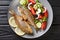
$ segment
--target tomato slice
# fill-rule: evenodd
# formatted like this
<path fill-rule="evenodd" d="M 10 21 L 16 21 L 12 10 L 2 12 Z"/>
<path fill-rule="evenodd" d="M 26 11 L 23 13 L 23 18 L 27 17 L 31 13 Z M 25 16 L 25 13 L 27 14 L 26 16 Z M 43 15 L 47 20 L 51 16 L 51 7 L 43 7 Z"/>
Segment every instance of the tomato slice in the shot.
<path fill-rule="evenodd" d="M 44 21 L 41 26 L 41 29 L 44 30 L 45 30 L 47 25 L 47 21 Z"/>
<path fill-rule="evenodd" d="M 30 10 L 33 15 L 36 15 L 36 13 L 33 7 L 30 7 L 31 10 Z"/>
<path fill-rule="evenodd" d="M 33 4 L 37 3 L 33 0 L 28 0 L 28 1 L 33 3 L 31 4 Z"/>
<path fill-rule="evenodd" d="M 47 10 L 44 14 L 44 16 L 48 18 L 48 13 Z"/>
<path fill-rule="evenodd" d="M 41 13 L 38 18 L 38 19 L 42 19 L 43 17 L 43 15 Z"/>

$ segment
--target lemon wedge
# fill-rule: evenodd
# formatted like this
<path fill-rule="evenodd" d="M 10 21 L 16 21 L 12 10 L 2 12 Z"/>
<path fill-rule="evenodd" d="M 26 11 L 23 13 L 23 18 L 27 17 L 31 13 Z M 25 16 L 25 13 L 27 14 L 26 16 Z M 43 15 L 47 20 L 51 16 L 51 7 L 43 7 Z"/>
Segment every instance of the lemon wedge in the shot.
<path fill-rule="evenodd" d="M 20 36 L 24 35 L 26 33 L 22 31 L 17 27 L 16 29 L 15 27 L 15 33 Z"/>
<path fill-rule="evenodd" d="M 9 20 L 9 22 L 10 26 L 14 27 L 18 27 L 17 26 L 15 22 L 14 17 L 10 17 Z"/>

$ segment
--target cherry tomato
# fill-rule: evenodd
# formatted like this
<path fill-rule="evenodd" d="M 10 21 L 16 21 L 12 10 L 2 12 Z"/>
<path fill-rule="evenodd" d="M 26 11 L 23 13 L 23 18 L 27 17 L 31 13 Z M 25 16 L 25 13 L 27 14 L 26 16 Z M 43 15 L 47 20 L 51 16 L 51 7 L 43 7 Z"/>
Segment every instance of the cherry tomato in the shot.
<path fill-rule="evenodd" d="M 47 21 L 44 21 L 41 26 L 41 29 L 44 30 L 46 29 Z"/>

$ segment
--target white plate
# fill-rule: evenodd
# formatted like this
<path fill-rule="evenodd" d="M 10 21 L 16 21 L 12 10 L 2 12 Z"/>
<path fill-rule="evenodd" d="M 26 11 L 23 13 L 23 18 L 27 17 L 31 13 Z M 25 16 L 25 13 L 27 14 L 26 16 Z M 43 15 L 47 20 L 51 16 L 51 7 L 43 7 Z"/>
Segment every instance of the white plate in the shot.
<path fill-rule="evenodd" d="M 27 38 L 36 38 L 41 36 L 46 33 L 49 29 L 52 23 L 53 19 L 53 12 L 51 7 L 48 1 L 46 0 L 38 0 L 47 8 L 48 12 L 48 18 L 47 27 L 45 31 L 40 30 L 36 33 L 35 29 L 34 31 L 34 35 L 27 35 L 27 34 L 23 36 L 20 37 Z M 13 0 L 10 5 L 10 8 L 14 9 L 18 14 L 17 10 L 17 6 L 19 5 L 18 1 L 19 2 L 18 0 Z M 9 16 L 10 18 L 11 16 L 8 12 L 8 18 L 9 20 Z M 15 29 L 11 27 L 14 32 L 16 32 L 13 30 Z"/>

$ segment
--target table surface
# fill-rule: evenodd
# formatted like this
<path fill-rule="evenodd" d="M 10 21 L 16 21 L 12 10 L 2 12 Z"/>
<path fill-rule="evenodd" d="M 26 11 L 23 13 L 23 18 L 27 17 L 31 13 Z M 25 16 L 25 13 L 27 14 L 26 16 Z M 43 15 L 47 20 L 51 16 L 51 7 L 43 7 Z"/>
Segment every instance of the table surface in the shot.
<path fill-rule="evenodd" d="M 28 39 L 23 38 L 16 35 L 9 26 L 7 18 L 7 14 L 9 6 L 9 5 L 12 0 L 0 0 L 0 40 L 28 40 Z M 34 39 L 29 39 L 32 40 L 60 40 L 60 17 L 59 19 L 60 15 L 60 0 L 48 0 L 52 7 L 53 11 L 54 18 L 53 16 L 53 22 L 50 29 L 49 30 L 49 31 L 42 36 L 38 38 Z"/>

